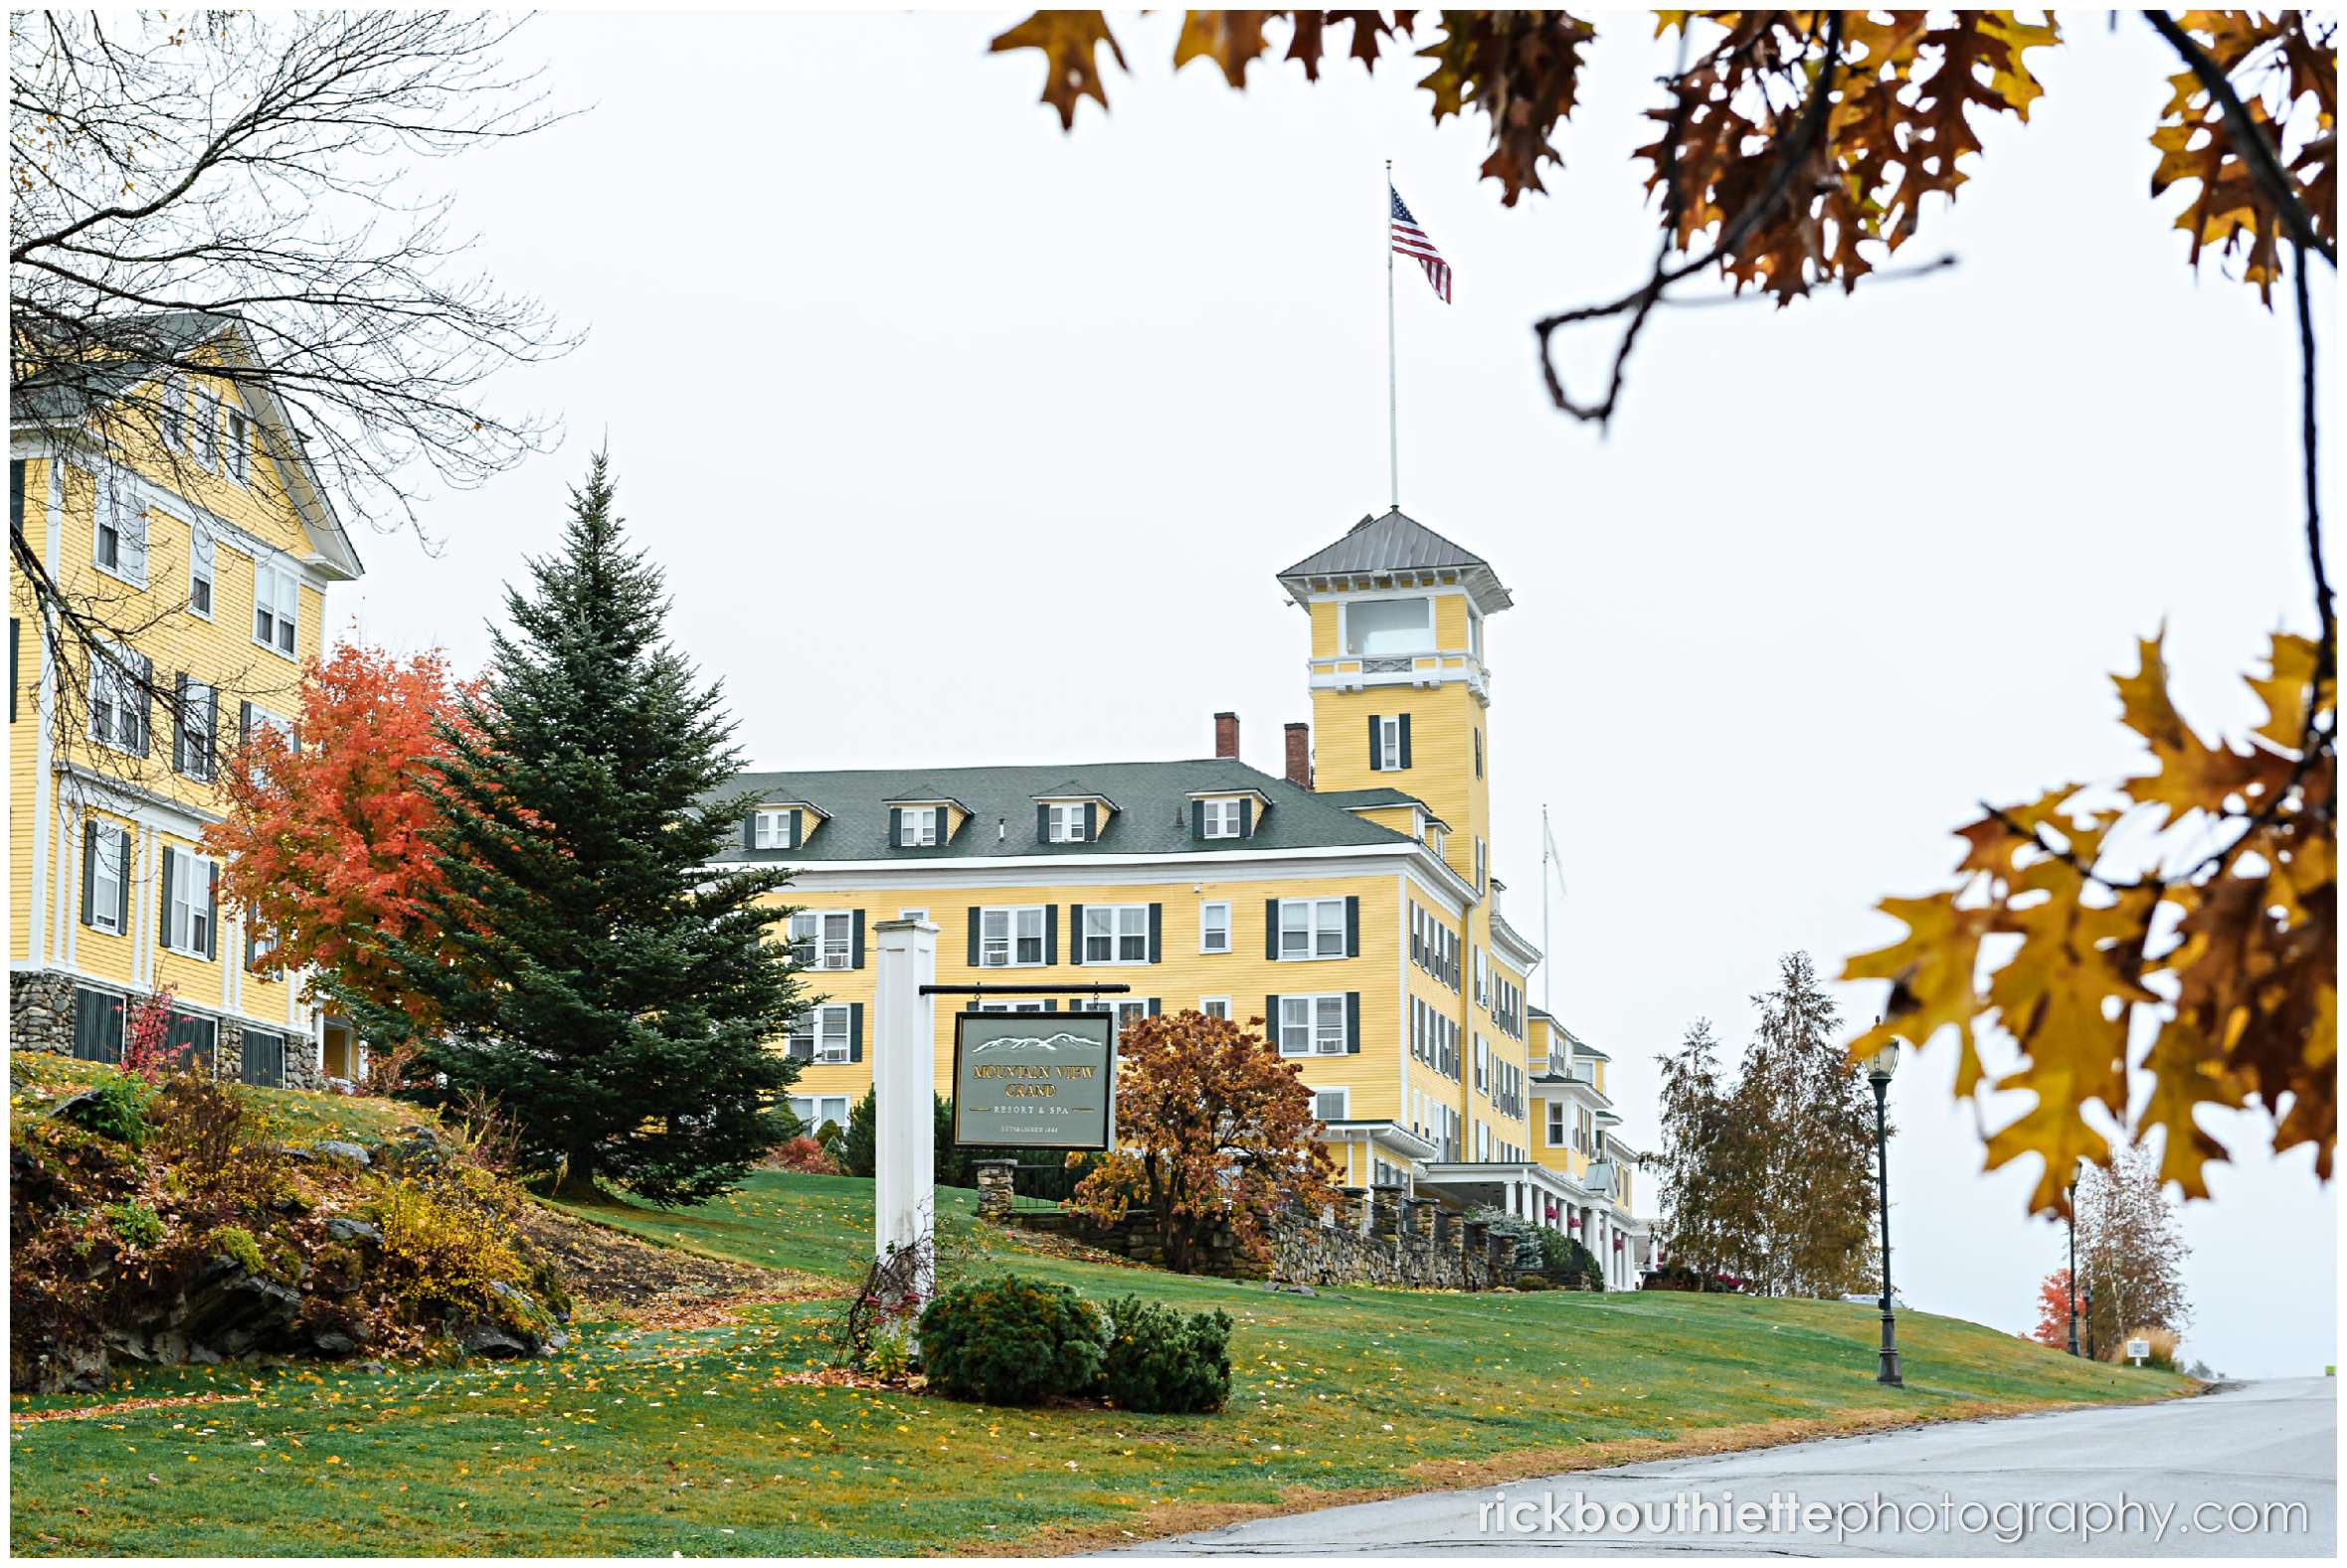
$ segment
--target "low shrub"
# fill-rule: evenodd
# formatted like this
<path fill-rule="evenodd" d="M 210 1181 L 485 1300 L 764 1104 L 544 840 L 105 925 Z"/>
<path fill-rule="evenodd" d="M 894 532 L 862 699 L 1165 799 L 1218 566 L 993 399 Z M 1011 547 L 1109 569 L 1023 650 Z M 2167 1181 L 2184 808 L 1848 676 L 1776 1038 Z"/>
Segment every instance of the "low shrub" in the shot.
<path fill-rule="evenodd" d="M 1138 1412 L 1192 1413 L 1219 1410 L 1228 1399 L 1231 1377 L 1227 1346 L 1232 1321 L 1223 1310 L 1185 1314 L 1163 1305 L 1128 1295 L 1107 1307 L 1108 1330 L 1102 1377 L 1104 1394 L 1118 1407 Z"/>
<path fill-rule="evenodd" d="M 213 1240 L 220 1251 L 240 1265 L 249 1275 L 266 1276 L 270 1271 L 256 1238 L 247 1228 L 225 1225 L 214 1232 Z"/>
<path fill-rule="evenodd" d="M 145 1116 L 156 1092 L 139 1077 L 108 1074 L 93 1085 L 88 1093 L 75 1099 L 67 1119 L 87 1132 L 134 1147 L 143 1143 L 149 1130 Z"/>
<path fill-rule="evenodd" d="M 155 1209 L 134 1199 L 105 1205 L 104 1212 L 117 1238 L 127 1245 L 137 1247 L 151 1246 L 162 1240 L 165 1234 L 165 1225 Z"/>
<path fill-rule="evenodd" d="M 1012 1275 L 954 1286 L 926 1307 L 919 1324 L 924 1366 L 932 1386 L 951 1396 L 999 1404 L 1028 1404 L 1052 1395 L 1088 1395 L 1098 1386 L 1103 1355 L 1101 1322 L 1097 1310 L 1071 1289 Z"/>
<path fill-rule="evenodd" d="M 838 1174 L 840 1169 L 839 1164 L 824 1147 L 812 1137 L 802 1135 L 790 1139 L 771 1150 L 766 1161 L 770 1167 L 790 1172 L 810 1174 Z"/>
<path fill-rule="evenodd" d="M 453 1181 L 429 1190 L 419 1181 L 405 1180 L 389 1184 L 372 1208 L 387 1274 L 401 1297 L 420 1308 L 456 1307 L 503 1322 L 513 1315 L 513 1289 L 523 1281 L 527 1272 L 509 1241 L 513 1229 L 508 1218 L 487 1204 L 474 1201 Z"/>
<path fill-rule="evenodd" d="M 863 1370 L 880 1380 L 893 1382 L 905 1376 L 911 1367 L 911 1348 L 902 1328 L 887 1326 L 874 1331 L 863 1355 Z"/>
<path fill-rule="evenodd" d="M 1555 1289 L 1554 1285 L 1546 1276 L 1535 1274 L 1521 1275 L 1515 1280 L 1513 1288 L 1519 1292 L 1545 1292 Z"/>

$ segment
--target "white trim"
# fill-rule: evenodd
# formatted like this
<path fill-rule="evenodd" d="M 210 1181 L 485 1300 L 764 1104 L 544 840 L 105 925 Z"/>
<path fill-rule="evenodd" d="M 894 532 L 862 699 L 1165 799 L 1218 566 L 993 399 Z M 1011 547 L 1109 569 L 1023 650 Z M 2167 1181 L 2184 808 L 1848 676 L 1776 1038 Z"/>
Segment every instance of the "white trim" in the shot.
<path fill-rule="evenodd" d="M 1235 952 L 1235 933 L 1232 916 L 1233 904 L 1227 900 L 1201 900 L 1198 906 L 1199 916 L 1199 940 L 1198 951 L 1200 955 L 1223 956 Z M 1217 908 L 1222 911 L 1222 925 L 1220 934 L 1224 945 L 1216 949 L 1207 945 L 1206 911 Z"/>
<path fill-rule="evenodd" d="M 1169 882 L 1280 880 L 1293 875 L 1295 862 L 1315 862 L 1317 876 L 1374 875 L 1390 871 L 1392 861 L 1417 859 L 1436 866 L 1420 844 L 1398 843 L 1171 854 L 1104 853 L 1081 856 L 997 856 L 942 857 L 917 861 L 887 860 L 811 862 L 792 867 L 795 889 L 877 889 L 892 880 L 926 886 L 1033 887 L 1033 871 L 1050 870 L 1052 886 L 1128 885 Z M 714 873 L 740 870 L 742 861 L 711 861 L 704 869 Z M 1118 875 L 1133 868 L 1150 868 L 1156 875 Z M 1456 889 L 1466 884 L 1443 866 Z"/>
<path fill-rule="evenodd" d="M 1015 905 L 978 906 L 980 969 L 1053 966 L 1056 960 L 1049 951 L 1053 903 L 1028 903 Z M 1005 915 L 1005 959 L 997 964 L 987 961 L 988 940 L 986 931 L 987 917 L 993 914 Z M 1016 955 L 1020 937 L 1018 916 L 1032 912 L 1037 918 L 1033 939 L 1038 956 L 1030 960 L 1020 960 Z"/>
<path fill-rule="evenodd" d="M 1315 895 L 1277 900 L 1275 936 L 1277 962 L 1334 961 L 1356 956 L 1344 951 L 1348 916 L 1346 895 L 1330 896 Z M 1286 909 L 1292 905 L 1309 906 L 1304 932 L 1306 952 L 1293 956 L 1286 951 Z M 1337 935 L 1340 951 L 1331 955 L 1319 951 L 1321 934 L 1320 916 L 1323 906 L 1336 905 Z"/>
<path fill-rule="evenodd" d="M 298 662 L 300 650 L 299 631 L 301 613 L 300 599 L 303 577 L 293 564 L 293 558 L 280 551 L 272 551 L 270 559 L 265 561 L 257 555 L 254 560 L 253 619 L 248 628 L 250 642 L 289 661 Z M 286 622 L 274 594 L 264 607 L 262 582 L 264 573 L 282 579 L 290 585 L 293 610 L 294 646 L 289 652 L 274 640 L 276 628 Z M 263 640 L 259 630 L 259 617 L 265 607 L 271 617 L 271 640 Z"/>
<path fill-rule="evenodd" d="M 47 964 L 50 927 L 44 918 L 51 862 L 50 839 L 56 831 L 52 783 L 55 716 L 57 712 L 57 672 L 51 655 L 55 608 L 44 604 L 38 622 L 40 650 L 36 690 L 33 860 L 28 905 L 27 956 L 35 964 Z M 62 531 L 63 483 L 61 462 L 44 450 L 46 520 L 43 564 L 52 582 L 59 580 L 57 559 Z M 11 459 L 16 460 L 16 443 L 12 438 Z"/>
<path fill-rule="evenodd" d="M 1232 999 L 1228 996 L 1204 996 L 1199 998 L 1198 1009 L 1201 1014 L 1207 1016 L 1216 1016 L 1210 1011 L 1214 1005 L 1218 1004 L 1224 1009 L 1220 1016 L 1229 1021 L 1233 1016 Z"/>
<path fill-rule="evenodd" d="M 1071 957 L 1071 962 L 1083 967 L 1148 965 L 1152 960 L 1149 957 L 1149 902 L 1109 904 L 1083 904 L 1083 921 L 1087 926 L 1095 912 L 1116 912 L 1119 918 L 1113 921 L 1108 936 L 1112 957 L 1104 958 L 1091 958 L 1088 950 L 1088 932 L 1079 928 L 1071 932 L 1072 940 L 1086 945 L 1072 952 L 1081 958 Z M 1121 916 L 1126 911 L 1139 911 L 1142 918 L 1140 937 L 1144 954 L 1138 959 L 1113 956 L 1126 939 Z"/>
<path fill-rule="evenodd" d="M 1317 1121 L 1350 1121 L 1350 1086 L 1334 1086 L 1326 1088 L 1316 1088 L 1307 1084 L 1307 1089 L 1314 1097 L 1314 1113 Z M 1336 1118 L 1329 1118 L 1321 1116 L 1320 1097 L 1326 1095 L 1335 1095 L 1341 1098 Z"/>
<path fill-rule="evenodd" d="M 202 522 L 190 522 L 186 612 L 208 623 L 215 623 L 218 596 L 218 540 Z M 195 570 L 200 553 L 209 553 L 211 560 L 206 573 L 200 580 L 206 586 L 208 605 L 202 610 L 196 609 L 194 589 L 199 579 Z"/>

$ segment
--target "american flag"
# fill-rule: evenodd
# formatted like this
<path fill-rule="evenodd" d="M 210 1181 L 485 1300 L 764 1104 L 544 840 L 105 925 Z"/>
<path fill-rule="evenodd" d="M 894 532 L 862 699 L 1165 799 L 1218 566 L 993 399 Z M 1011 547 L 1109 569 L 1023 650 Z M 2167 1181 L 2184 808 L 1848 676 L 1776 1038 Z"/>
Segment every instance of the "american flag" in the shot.
<path fill-rule="evenodd" d="M 1420 227 L 1396 191 L 1389 185 L 1392 252 L 1418 260 L 1431 286 L 1444 303 L 1451 302 L 1451 267 L 1441 257 L 1430 238 Z"/>

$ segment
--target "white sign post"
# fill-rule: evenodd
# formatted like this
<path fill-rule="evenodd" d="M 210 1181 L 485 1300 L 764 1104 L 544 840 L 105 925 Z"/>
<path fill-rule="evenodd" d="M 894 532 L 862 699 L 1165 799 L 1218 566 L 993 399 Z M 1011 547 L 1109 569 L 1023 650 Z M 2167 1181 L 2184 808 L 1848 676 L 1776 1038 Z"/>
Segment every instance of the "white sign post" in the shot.
<path fill-rule="evenodd" d="M 2151 1351 L 2151 1346 L 2148 1340 L 2143 1338 L 2133 1338 L 2126 1341 L 2125 1349 L 2132 1362 L 2139 1366 L 2147 1359 Z"/>
<path fill-rule="evenodd" d="M 875 1109 L 875 1262 L 908 1252 L 917 1261 L 904 1293 L 916 1308 L 934 1294 L 935 998 L 921 991 L 935 980 L 938 927 L 924 920 L 897 920 L 874 923 L 875 968 L 873 1078 Z"/>

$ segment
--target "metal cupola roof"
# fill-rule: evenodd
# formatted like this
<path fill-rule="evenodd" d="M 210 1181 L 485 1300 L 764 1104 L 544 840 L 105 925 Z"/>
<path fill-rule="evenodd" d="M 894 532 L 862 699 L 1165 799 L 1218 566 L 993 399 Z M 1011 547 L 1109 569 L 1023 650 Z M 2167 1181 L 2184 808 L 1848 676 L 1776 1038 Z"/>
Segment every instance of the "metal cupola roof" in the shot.
<path fill-rule="evenodd" d="M 1479 610 L 1487 613 L 1510 607 L 1513 599 L 1488 562 L 1395 508 L 1381 515 L 1364 516 L 1346 535 L 1279 574 L 1278 579 L 1300 604 L 1311 594 L 1349 587 L 1397 586 L 1390 580 L 1422 573 L 1466 587 Z"/>

